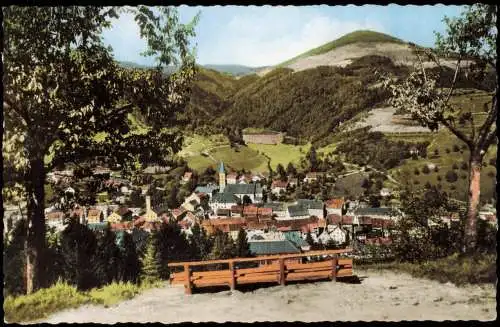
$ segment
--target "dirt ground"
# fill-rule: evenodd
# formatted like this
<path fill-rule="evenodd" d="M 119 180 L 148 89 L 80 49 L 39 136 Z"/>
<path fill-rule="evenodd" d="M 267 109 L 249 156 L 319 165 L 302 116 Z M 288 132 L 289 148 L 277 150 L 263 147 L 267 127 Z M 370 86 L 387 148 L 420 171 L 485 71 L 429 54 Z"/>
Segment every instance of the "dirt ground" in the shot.
<path fill-rule="evenodd" d="M 374 109 L 369 112 L 368 116 L 357 123 L 353 128 L 361 128 L 367 126 L 372 126 L 370 130 L 374 132 L 391 133 L 429 133 L 430 131 L 428 128 L 420 126 L 412 126 L 400 124 L 397 124 L 391 121 L 396 110 L 392 107 L 386 107 Z"/>
<path fill-rule="evenodd" d="M 174 323 L 187 321 L 196 322 L 216 322 L 297 321 L 311 322 L 324 321 L 358 321 L 445 320 L 496 320 L 496 288 L 492 285 L 457 287 L 451 283 L 443 284 L 429 280 L 413 278 L 409 275 L 385 271 L 358 270 L 354 273 L 360 277 L 362 283 L 354 284 L 329 281 L 262 288 L 247 292 L 225 290 L 215 293 L 203 293 L 186 296 L 182 287 L 169 286 L 148 291 L 133 299 L 109 308 L 94 306 L 86 306 L 58 313 L 40 322 L 55 323 L 77 323 L 90 322 L 97 323 L 140 322 Z"/>

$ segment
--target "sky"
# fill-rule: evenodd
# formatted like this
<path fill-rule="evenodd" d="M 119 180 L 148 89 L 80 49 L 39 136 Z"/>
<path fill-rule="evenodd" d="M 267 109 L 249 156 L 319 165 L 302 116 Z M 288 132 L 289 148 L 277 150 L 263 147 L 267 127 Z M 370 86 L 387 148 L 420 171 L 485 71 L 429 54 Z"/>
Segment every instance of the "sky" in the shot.
<path fill-rule="evenodd" d="M 401 6 L 397 5 L 381 6 L 372 5 L 356 6 L 328 6 L 324 5 L 312 6 L 228 6 L 192 7 L 183 5 L 178 7 L 181 22 L 188 23 L 199 11 L 201 15 L 196 30 L 196 35 L 192 40 L 192 45 L 196 47 L 197 60 L 198 64 L 237 64 L 254 67 L 276 65 L 299 54 L 336 39 L 350 32 L 361 29 L 381 32 L 424 46 L 433 46 L 435 41 L 434 31 L 443 33 L 446 27 L 443 21 L 444 16 L 453 17 L 457 16 L 463 11 L 463 7 L 439 5 L 429 6 Z M 139 29 L 131 14 L 122 14 L 118 19 L 114 19 L 111 28 L 103 32 L 103 41 L 112 47 L 116 59 L 120 61 L 131 61 L 139 64 L 150 65 L 154 64 L 154 58 L 140 56 L 146 47 L 145 41 L 140 38 Z"/>

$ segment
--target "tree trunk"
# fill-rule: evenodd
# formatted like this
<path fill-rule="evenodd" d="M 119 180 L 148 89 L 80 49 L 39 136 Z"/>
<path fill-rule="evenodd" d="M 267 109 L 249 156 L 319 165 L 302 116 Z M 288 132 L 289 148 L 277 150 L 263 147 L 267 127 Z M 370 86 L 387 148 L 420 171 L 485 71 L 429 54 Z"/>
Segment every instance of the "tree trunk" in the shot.
<path fill-rule="evenodd" d="M 44 193 L 45 170 L 43 158 L 30 159 L 30 169 L 27 178 L 26 185 L 28 209 L 28 235 L 26 264 L 27 292 L 29 294 L 34 291 L 45 285 L 45 273 L 43 256 L 46 247 L 45 240 Z"/>
<path fill-rule="evenodd" d="M 477 240 L 477 219 L 479 207 L 480 197 L 480 177 L 482 161 L 481 158 L 476 158 L 472 157 L 470 161 L 468 204 L 467 216 L 465 223 L 464 252 L 470 252 L 474 251 L 476 246 Z"/>

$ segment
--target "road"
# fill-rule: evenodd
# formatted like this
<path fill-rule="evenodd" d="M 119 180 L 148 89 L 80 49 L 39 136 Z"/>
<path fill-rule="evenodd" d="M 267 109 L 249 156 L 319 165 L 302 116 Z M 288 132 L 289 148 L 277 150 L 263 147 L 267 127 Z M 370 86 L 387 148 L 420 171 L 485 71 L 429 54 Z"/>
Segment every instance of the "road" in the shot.
<path fill-rule="evenodd" d="M 97 306 L 86 306 L 58 313 L 42 321 L 48 323 L 98 323 L 113 324 L 119 322 L 146 322 L 175 323 L 188 321 L 195 322 L 212 322 L 299 321 L 309 322 L 328 321 L 353 321 L 362 320 L 366 321 L 437 320 L 493 320 L 496 316 L 496 291 L 494 285 L 457 287 L 450 283 L 444 284 L 428 280 L 414 278 L 408 275 L 385 271 L 354 270 L 362 280 L 360 284 L 336 283 L 330 281 L 263 288 L 246 292 L 225 290 L 217 293 L 205 293 L 186 296 L 182 287 L 165 287 L 151 290 L 133 299 L 109 308 Z"/>

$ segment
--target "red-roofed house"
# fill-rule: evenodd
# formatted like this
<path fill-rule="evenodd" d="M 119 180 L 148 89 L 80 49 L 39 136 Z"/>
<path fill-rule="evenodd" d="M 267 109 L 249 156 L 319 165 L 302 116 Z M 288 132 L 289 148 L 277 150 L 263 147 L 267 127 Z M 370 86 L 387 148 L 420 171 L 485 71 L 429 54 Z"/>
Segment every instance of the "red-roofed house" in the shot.
<path fill-rule="evenodd" d="M 326 201 L 325 204 L 327 214 L 335 214 L 341 216 L 345 207 L 345 203 L 344 199 L 340 198 L 341 199 L 331 199 Z"/>
<path fill-rule="evenodd" d="M 289 184 L 288 181 L 274 180 L 272 183 L 271 188 L 271 192 L 274 194 L 279 195 L 281 191 L 285 192 L 288 185 Z"/>
<path fill-rule="evenodd" d="M 338 225 L 342 223 L 342 216 L 337 214 L 328 214 L 326 218 L 328 224 L 333 225 Z"/>
<path fill-rule="evenodd" d="M 181 207 L 176 209 L 171 210 L 171 213 L 174 219 L 177 220 L 181 219 L 185 216 L 187 212 L 185 208 Z"/>
<path fill-rule="evenodd" d="M 245 206 L 243 210 L 243 216 L 247 217 L 247 216 L 251 217 L 255 217 L 258 216 L 258 209 L 256 206 L 252 205 L 247 205 L 249 206 Z"/>

